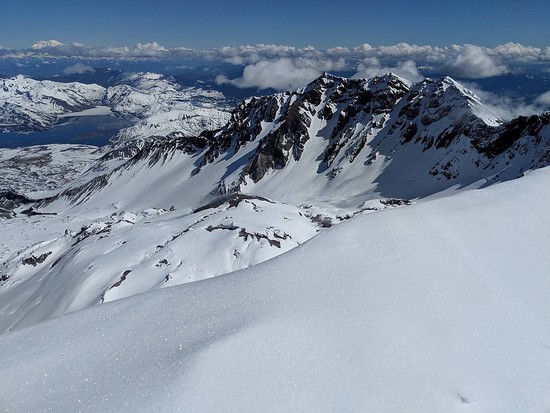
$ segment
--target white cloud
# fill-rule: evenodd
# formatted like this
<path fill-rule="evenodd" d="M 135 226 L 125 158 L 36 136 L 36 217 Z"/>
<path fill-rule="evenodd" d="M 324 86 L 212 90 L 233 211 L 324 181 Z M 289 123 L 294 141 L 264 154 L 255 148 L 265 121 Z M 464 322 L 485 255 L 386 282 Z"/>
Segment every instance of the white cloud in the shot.
<path fill-rule="evenodd" d="M 477 78 L 483 78 L 505 74 L 509 71 L 505 66 L 499 63 L 493 58 L 488 55 L 482 47 L 471 45 L 466 45 L 458 49 L 458 53 L 454 59 L 454 61 L 444 67 L 445 71 L 450 75 L 459 77 L 476 79 Z"/>
<path fill-rule="evenodd" d="M 503 74 L 508 71 L 507 65 L 517 62 L 550 62 L 550 47 L 542 49 L 517 43 L 508 43 L 491 48 L 486 48 L 474 45 L 454 45 L 443 47 L 403 43 L 376 47 L 366 43 L 353 47 L 338 46 L 327 49 L 318 49 L 312 46 L 300 47 L 270 44 L 245 45 L 234 47 L 224 47 L 209 49 L 195 49 L 183 47 L 168 48 L 156 42 L 139 43 L 132 47 L 91 47 L 79 43 L 65 44 L 55 41 L 39 41 L 32 48 L 21 50 L 2 50 L 1 54 L 17 57 L 42 56 L 59 56 L 93 58 L 120 58 L 125 59 L 146 58 L 201 59 L 213 61 L 222 61 L 241 66 L 253 66 L 248 70 L 256 72 L 266 66 L 272 66 L 281 59 L 290 59 L 297 67 L 299 72 L 333 70 L 354 70 L 366 72 L 378 72 L 388 70 L 404 74 L 409 78 L 419 78 L 417 64 L 426 67 L 432 67 L 436 71 L 454 76 L 470 78 L 480 78 Z M 378 58 L 379 63 L 371 64 L 368 59 Z"/>
<path fill-rule="evenodd" d="M 420 58 L 430 61 L 435 61 L 439 60 L 445 56 L 444 49 L 430 46 L 424 46 L 410 45 L 407 43 L 397 43 L 399 44 L 388 46 L 381 46 L 376 49 L 377 56 L 382 57 L 392 57 L 401 59 L 409 57 Z"/>
<path fill-rule="evenodd" d="M 473 82 L 460 82 L 466 87 L 476 94 L 490 110 L 502 119 L 506 121 L 510 120 L 519 116 L 529 116 L 535 113 L 540 113 L 549 110 L 550 100 L 550 91 L 546 92 L 535 99 L 533 103 L 527 103 L 522 99 L 515 99 L 508 96 L 500 95 L 483 90 L 479 85 Z"/>
<path fill-rule="evenodd" d="M 163 52 L 168 50 L 163 46 L 156 42 L 151 42 L 149 43 L 137 43 L 135 47 L 135 50 L 139 51 L 156 52 Z"/>
<path fill-rule="evenodd" d="M 545 106 L 545 110 L 549 110 L 550 108 L 550 91 L 547 91 L 539 96 L 535 99 L 535 103 L 542 106 Z"/>
<path fill-rule="evenodd" d="M 536 47 L 526 46 L 519 43 L 514 43 L 510 42 L 503 45 L 500 45 L 492 49 L 488 49 L 487 52 L 490 54 L 498 56 L 502 59 L 507 59 L 522 62 L 535 61 L 539 59 L 542 53 L 541 49 Z"/>
<path fill-rule="evenodd" d="M 249 65 L 244 68 L 242 77 L 230 80 L 224 76 L 220 76 L 216 79 L 218 83 L 227 83 L 232 84 L 240 88 L 256 87 L 260 89 L 272 88 L 278 90 L 291 90 L 305 85 L 320 75 L 321 71 L 309 65 L 309 62 L 290 59 L 288 58 L 281 58 L 273 61 L 265 60 Z"/>
<path fill-rule="evenodd" d="M 156 42 L 152 42 L 148 43 L 137 43 L 133 49 L 123 48 L 124 52 L 127 55 L 135 57 L 161 57 L 170 54 L 170 51 L 162 45 Z"/>
<path fill-rule="evenodd" d="M 378 58 L 373 57 L 364 59 L 357 67 L 357 71 L 354 76 L 357 78 L 371 78 L 375 76 L 383 75 L 389 72 L 392 72 L 412 82 L 420 81 L 424 78 L 419 72 L 415 62 L 411 59 L 402 62 L 398 62 L 395 66 L 384 66 Z"/>
<path fill-rule="evenodd" d="M 68 67 L 63 70 L 63 73 L 67 75 L 76 74 L 81 74 L 89 72 L 92 73 L 96 70 L 91 66 L 81 63 L 77 63 L 73 65 Z"/>
<path fill-rule="evenodd" d="M 354 52 L 359 53 L 368 53 L 375 49 L 369 44 L 367 43 L 365 43 L 361 45 L 354 48 L 353 49 Z"/>

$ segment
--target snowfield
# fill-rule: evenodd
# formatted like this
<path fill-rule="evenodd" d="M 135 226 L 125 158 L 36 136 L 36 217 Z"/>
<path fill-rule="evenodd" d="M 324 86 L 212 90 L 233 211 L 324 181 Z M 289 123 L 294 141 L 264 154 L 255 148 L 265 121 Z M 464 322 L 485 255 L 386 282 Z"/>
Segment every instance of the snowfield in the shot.
<path fill-rule="evenodd" d="M 235 273 L 107 303 L 0 336 L 2 385 L 0 389 L 0 406 L 3 411 L 119 411 L 252 412 L 265 411 L 358 412 L 548 412 L 550 408 L 550 219 L 550 168 L 544 168 L 515 180 L 402 208 L 356 217 L 269 261 Z"/>
<path fill-rule="evenodd" d="M 57 227 L 58 236 L 21 249 L 20 244 L 28 241 L 13 231 L 37 226 L 31 218 L 6 226 L 6 232 L 12 236 L 11 245 L 17 252 L 0 265 L 0 332 L 29 325 L 94 305 L 169 286 L 196 281 L 241 269 L 272 258 L 289 250 L 313 237 L 320 228 L 313 217 L 299 208 L 251 197 L 242 199 L 237 197 L 232 201 L 191 214 L 152 208 L 141 213 L 123 212 L 78 227 L 70 217 L 49 216 L 49 230 Z M 75 230 L 61 230 L 71 225 Z"/>

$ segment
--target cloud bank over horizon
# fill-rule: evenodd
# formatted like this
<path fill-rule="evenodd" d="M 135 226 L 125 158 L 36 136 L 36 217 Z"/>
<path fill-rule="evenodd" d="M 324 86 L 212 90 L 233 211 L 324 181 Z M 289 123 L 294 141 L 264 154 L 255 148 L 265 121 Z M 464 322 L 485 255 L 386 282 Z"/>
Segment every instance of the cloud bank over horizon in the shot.
<path fill-rule="evenodd" d="M 138 43 L 134 46 L 99 47 L 85 45 L 81 43 L 62 43 L 56 40 L 42 40 L 25 49 L 12 49 L 0 46 L 1 56 L 19 57 L 42 56 L 96 58 L 151 58 L 219 60 L 238 65 L 254 64 L 262 60 L 273 60 L 283 58 L 329 59 L 335 61 L 342 59 L 353 61 L 376 57 L 380 59 L 413 60 L 436 64 L 450 63 L 450 66 L 459 65 L 463 62 L 467 64 L 478 63 L 486 64 L 490 60 L 498 62 L 550 62 L 550 47 L 540 48 L 510 42 L 492 48 L 469 44 L 447 46 L 443 47 L 403 43 L 387 46 L 373 46 L 367 43 L 354 47 L 334 47 L 326 49 L 316 48 L 312 46 L 300 47 L 272 44 L 243 45 L 235 47 L 230 46 L 208 49 L 197 49 L 182 47 L 168 48 L 156 42 Z"/>
<path fill-rule="evenodd" d="M 222 62 L 243 67 L 242 75 L 233 79 L 221 74 L 215 80 L 220 84 L 229 84 L 241 88 L 253 87 L 263 89 L 287 90 L 302 86 L 324 72 L 349 72 L 355 77 L 370 77 L 391 71 L 413 82 L 423 79 L 422 71 L 447 74 L 458 78 L 479 79 L 512 73 L 515 65 L 527 63 L 550 63 L 550 47 L 542 48 L 527 46 L 517 43 L 508 43 L 491 48 L 469 44 L 442 47 L 402 43 L 386 46 L 373 46 L 367 43 L 354 47 L 334 47 L 326 49 L 319 49 L 312 46 L 303 47 L 269 44 L 246 45 L 235 47 L 224 47 L 209 49 L 195 49 L 183 47 L 168 48 L 156 42 L 138 43 L 134 46 L 96 47 L 75 43 L 66 44 L 55 40 L 42 40 L 25 49 L 0 48 L 0 57 L 20 58 L 37 57 L 96 59 L 129 59 L 200 60 L 210 62 Z M 76 66 L 74 70 L 89 70 L 84 66 Z"/>

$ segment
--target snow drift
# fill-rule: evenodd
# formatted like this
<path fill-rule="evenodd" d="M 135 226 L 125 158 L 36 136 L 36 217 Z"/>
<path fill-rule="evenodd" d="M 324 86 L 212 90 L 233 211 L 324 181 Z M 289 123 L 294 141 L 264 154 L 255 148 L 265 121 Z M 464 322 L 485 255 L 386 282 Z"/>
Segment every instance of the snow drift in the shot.
<path fill-rule="evenodd" d="M 280 257 L 239 272 L 109 303 L 0 336 L 2 377 L 7 378 L 0 389 L 0 406 L 7 411 L 294 411 L 416 411 L 493 412 L 516 411 L 541 412 L 550 410 L 550 315 L 549 240 L 550 170 L 546 168 L 512 181 L 442 199 L 356 218 L 331 229 Z"/>

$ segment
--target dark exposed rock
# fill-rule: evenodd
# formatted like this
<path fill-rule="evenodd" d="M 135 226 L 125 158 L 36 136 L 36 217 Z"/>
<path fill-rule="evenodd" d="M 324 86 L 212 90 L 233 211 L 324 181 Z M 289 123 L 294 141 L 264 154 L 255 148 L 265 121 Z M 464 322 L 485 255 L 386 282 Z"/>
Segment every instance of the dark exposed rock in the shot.
<path fill-rule="evenodd" d="M 104 227 L 96 228 L 92 228 L 93 224 L 88 226 L 83 226 L 78 233 L 73 236 L 74 242 L 73 246 L 81 242 L 87 238 L 93 235 L 107 234 L 111 231 L 112 223 L 107 223 Z"/>
<path fill-rule="evenodd" d="M 29 216 L 42 216 L 47 215 L 54 216 L 58 214 L 56 213 L 51 213 L 41 212 L 32 207 L 25 210 L 21 211 L 21 215 L 22 214 Z"/>
<path fill-rule="evenodd" d="M 402 136 L 402 142 L 405 143 L 411 141 L 418 131 L 418 127 L 417 127 L 416 123 L 411 122 L 407 127 L 403 133 Z"/>
<path fill-rule="evenodd" d="M 449 128 L 444 131 L 436 138 L 435 145 L 436 148 L 448 148 L 451 143 L 459 134 L 457 130 L 453 127 Z"/>
<path fill-rule="evenodd" d="M 261 131 L 261 122 L 273 122 L 279 109 L 279 102 L 276 96 L 268 96 L 260 98 L 252 98 L 241 103 L 232 111 L 230 120 L 224 127 L 216 131 L 208 132 L 201 134 L 209 143 L 208 148 L 203 157 L 201 166 L 212 162 L 233 147 L 232 152 L 234 154 L 245 144 L 255 139 Z"/>
<path fill-rule="evenodd" d="M 110 290 L 114 288 L 119 287 L 122 283 L 122 282 L 126 280 L 128 274 L 131 273 L 132 270 L 125 270 L 122 275 L 118 281 L 112 285 L 109 289 Z"/>
<path fill-rule="evenodd" d="M 215 230 L 229 230 L 231 231 L 239 229 L 240 227 L 233 225 L 222 225 L 224 224 L 215 226 L 210 225 L 205 228 L 206 231 L 211 232 Z"/>
<path fill-rule="evenodd" d="M 39 264 L 43 263 L 47 258 L 49 256 L 53 253 L 51 251 L 42 254 L 37 257 L 33 255 L 29 257 L 22 259 L 22 264 L 25 265 L 31 265 L 35 267 Z"/>
<path fill-rule="evenodd" d="M 329 217 L 318 214 L 317 215 L 310 217 L 311 221 L 317 224 L 319 227 L 324 228 L 328 228 L 332 227 L 332 219 Z"/>
<path fill-rule="evenodd" d="M 411 201 L 404 199 L 383 199 L 379 201 L 382 205 L 395 207 L 396 206 L 404 206 L 411 205 Z"/>
<path fill-rule="evenodd" d="M 513 120 L 502 126 L 492 139 L 486 140 L 479 138 L 473 140 L 474 147 L 481 153 L 483 153 L 490 157 L 498 155 L 511 147 L 516 141 L 525 136 L 535 136 L 540 132 L 542 128 L 550 123 L 550 111 L 539 115 L 534 115 L 529 117 L 521 116 Z"/>
<path fill-rule="evenodd" d="M 224 195 L 218 197 L 214 200 L 194 210 L 193 209 L 193 213 L 204 211 L 204 210 L 216 208 L 226 203 L 228 203 L 229 208 L 236 207 L 239 205 L 241 201 L 246 200 L 256 200 L 268 202 L 273 202 L 265 198 L 259 196 L 255 196 L 238 193 L 231 193 Z"/>
<path fill-rule="evenodd" d="M 349 162 L 353 162 L 358 155 L 359 155 L 366 144 L 367 140 L 365 136 L 362 136 L 356 144 L 352 147 L 350 152 L 349 155 Z"/>
<path fill-rule="evenodd" d="M 243 173 L 250 176 L 254 182 L 259 181 L 269 169 L 279 169 L 284 167 L 292 154 L 295 160 L 299 160 L 302 154 L 305 144 L 309 138 L 308 130 L 311 120 L 309 116 L 305 114 L 305 109 L 301 101 L 295 101 L 289 108 L 283 121 L 280 126 L 265 137 L 258 146 L 258 150 L 250 162 L 244 169 Z"/>
<path fill-rule="evenodd" d="M 398 116 L 402 116 L 408 119 L 413 119 L 415 118 L 419 115 L 420 111 L 420 103 L 421 102 L 417 101 L 416 102 L 410 103 L 402 107 L 400 111 Z M 411 94 L 411 96 L 417 96 L 417 94 Z"/>
<path fill-rule="evenodd" d="M 268 242 L 270 246 L 273 246 L 278 248 L 282 247 L 279 240 L 270 239 L 267 235 L 258 233 L 251 233 L 247 232 L 245 228 L 241 228 L 239 232 L 239 237 L 243 237 L 246 242 L 250 236 L 251 239 L 257 239 L 255 240 L 260 241 L 261 239 L 265 239 Z"/>
<path fill-rule="evenodd" d="M 328 120 L 332 119 L 332 117 L 334 113 L 332 105 L 328 104 L 320 111 L 318 118 Z"/>
<path fill-rule="evenodd" d="M 0 218 L 10 218 L 14 216 L 13 210 L 19 207 L 19 206 L 28 204 L 34 202 L 24 195 L 18 193 L 10 190 L 6 190 L 4 191 L 0 191 Z"/>

